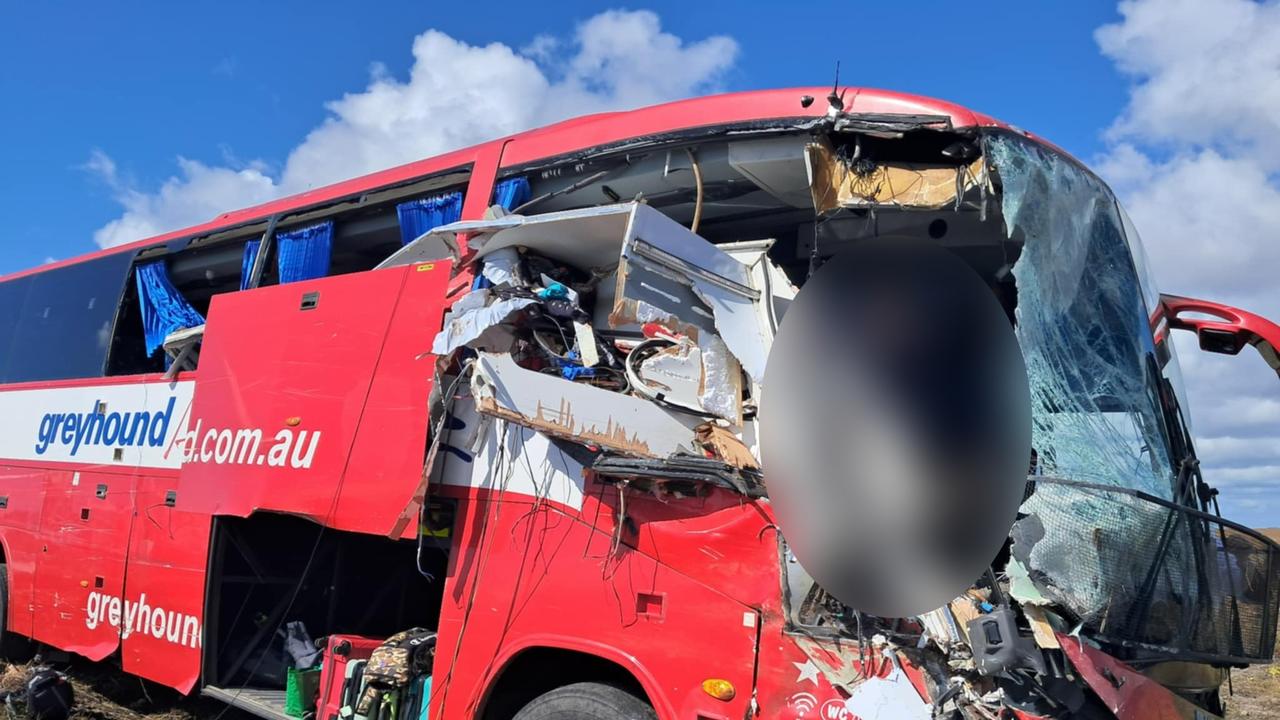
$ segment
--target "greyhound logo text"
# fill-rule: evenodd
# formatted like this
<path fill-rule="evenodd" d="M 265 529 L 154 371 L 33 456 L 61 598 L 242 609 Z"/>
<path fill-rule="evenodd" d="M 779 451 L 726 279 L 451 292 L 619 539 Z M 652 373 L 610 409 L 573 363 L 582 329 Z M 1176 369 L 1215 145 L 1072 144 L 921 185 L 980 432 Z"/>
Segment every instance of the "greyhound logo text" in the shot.
<path fill-rule="evenodd" d="M 86 608 L 86 626 L 92 630 L 103 624 L 119 629 L 121 639 L 126 639 L 135 633 L 149 636 L 155 639 L 182 646 L 197 648 L 201 646 L 201 626 L 196 616 L 152 606 L 148 603 L 146 592 L 142 593 L 137 600 L 123 600 L 119 597 L 92 591 L 88 596 Z"/>

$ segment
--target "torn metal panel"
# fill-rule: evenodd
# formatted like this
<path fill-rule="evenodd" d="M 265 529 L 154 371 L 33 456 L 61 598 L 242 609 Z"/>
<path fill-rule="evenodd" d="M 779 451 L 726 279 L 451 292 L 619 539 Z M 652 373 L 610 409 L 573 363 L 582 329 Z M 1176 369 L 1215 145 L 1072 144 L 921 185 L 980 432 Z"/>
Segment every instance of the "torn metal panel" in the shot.
<path fill-rule="evenodd" d="M 840 208 L 859 208 L 889 206 L 912 209 L 938 209 L 953 207 L 971 191 L 978 191 L 989 183 L 982 157 L 965 166 L 873 161 L 850 161 L 841 157 L 827 141 L 809 143 L 806 152 L 814 208 L 820 214 Z"/>
<path fill-rule="evenodd" d="M 465 345 L 481 349 L 505 349 L 510 344 L 510 335 L 498 327 L 514 314 L 527 307 L 536 304 L 535 300 L 524 298 L 513 298 L 505 299 L 486 305 L 491 295 L 486 288 L 469 293 L 458 300 L 446 315 L 442 324 L 442 328 L 433 341 L 432 352 L 437 355 L 446 355 Z"/>
<path fill-rule="evenodd" d="M 482 258 L 504 248 L 526 247 L 548 258 L 586 270 L 611 267 L 617 264 L 623 241 L 636 204 L 628 203 L 526 216 L 511 215 L 495 220 L 452 224 L 436 231 L 465 232 L 482 233 L 468 244 L 477 251 L 477 257 Z"/>
<path fill-rule="evenodd" d="M 718 335 L 705 335 L 699 339 L 699 351 L 702 370 L 698 395 L 698 401 L 703 410 L 727 420 L 736 426 L 743 425 L 743 384 L 741 366 Z"/>
<path fill-rule="evenodd" d="M 642 457 L 665 458 L 678 454 L 696 453 L 697 449 L 691 427 L 672 414 L 647 401 L 521 368 L 509 355 L 482 352 L 477 359 L 472 384 L 473 394 L 479 412 L 513 421 L 550 435 Z"/>
<path fill-rule="evenodd" d="M 747 373 L 758 383 L 762 380 L 769 343 L 757 320 L 761 293 L 753 287 L 747 266 L 656 210 L 639 204 L 635 209 L 619 265 L 615 304 L 609 320 L 615 326 L 637 321 L 644 314 L 659 315 L 664 312 L 670 318 L 663 323 L 671 330 L 698 338 L 701 331 L 712 332 L 720 336 Z"/>
<path fill-rule="evenodd" d="M 504 248 L 487 255 L 482 262 L 481 275 L 495 286 L 520 286 L 519 261 L 519 252 L 514 248 Z"/>
<path fill-rule="evenodd" d="M 505 422 L 477 413 L 473 404 L 461 399 L 453 408 L 451 424 L 443 440 L 447 451 L 441 455 L 447 459 L 434 464 L 435 481 L 447 485 L 530 496 L 581 509 L 583 501 L 585 482 L 582 464 L 573 457 L 561 451 L 548 436 L 531 428 Z"/>
<path fill-rule="evenodd" d="M 699 394 L 703 372 L 700 349 L 691 341 L 686 339 L 672 344 L 661 340 L 651 340 L 641 344 L 633 353 L 640 354 L 647 347 L 656 345 L 660 348 L 641 358 L 632 380 L 632 390 L 649 398 L 660 398 L 664 402 L 696 410 L 700 408 Z"/>
<path fill-rule="evenodd" d="M 657 460 L 630 458 L 601 454 L 586 466 L 604 479 L 649 479 L 668 485 L 683 481 L 697 483 L 705 483 L 729 489 L 748 497 L 764 497 L 764 488 L 761 474 L 757 468 L 735 468 L 724 461 L 694 456 L 683 456 Z"/>
<path fill-rule="evenodd" d="M 707 333 L 720 335 L 729 349 L 756 383 L 762 378 L 770 340 L 758 322 L 761 293 L 753 286 L 748 267 L 657 210 L 643 204 L 627 203 L 525 217 L 513 215 L 489 221 L 461 222 L 435 229 L 434 233 L 480 232 L 470 243 L 480 259 L 509 248 L 524 247 L 543 256 L 587 271 L 601 272 L 617 267 L 608 324 L 615 329 L 653 321 L 696 340 Z"/>
<path fill-rule="evenodd" d="M 405 245 L 377 265 L 374 269 L 381 269 L 422 263 L 427 262 L 448 260 L 456 262 L 460 255 L 455 233 L 440 233 L 434 230 L 420 236 L 413 241 Z"/>
<path fill-rule="evenodd" d="M 676 334 L 684 334 L 696 338 L 703 333 L 714 333 L 716 319 L 711 308 L 694 293 L 690 281 L 681 275 L 642 260 L 630 262 L 624 261 L 619 267 L 616 277 L 617 286 L 614 290 L 614 304 L 608 317 L 609 327 L 619 328 L 651 322 L 661 325 Z"/>
<path fill-rule="evenodd" d="M 719 335 L 755 383 L 762 383 L 771 340 L 765 337 L 758 320 L 757 301 L 707 283 L 695 282 L 694 291 L 703 301 L 713 309 Z"/>
<path fill-rule="evenodd" d="M 739 427 L 742 423 L 741 399 L 743 392 L 740 366 L 717 336 L 705 333 L 696 344 L 686 337 L 674 343 L 661 338 L 649 340 L 634 349 L 630 358 L 640 357 L 639 363 L 628 360 L 628 376 L 633 391 L 642 396 L 696 412 L 714 415 L 725 419 Z"/>
<path fill-rule="evenodd" d="M 752 287 L 761 292 L 761 300 L 757 305 L 759 326 L 767 332 L 770 344 L 788 307 L 799 291 L 783 269 L 769 258 L 768 253 L 775 243 L 774 239 L 760 240 L 718 244 L 718 248 L 734 257 L 747 267 Z"/>
<path fill-rule="evenodd" d="M 934 716 L 930 704 L 925 702 L 900 667 L 895 655 L 889 655 L 893 668 L 886 677 L 872 677 L 854 686 L 843 708 L 853 716 L 865 720 L 931 720 Z"/>

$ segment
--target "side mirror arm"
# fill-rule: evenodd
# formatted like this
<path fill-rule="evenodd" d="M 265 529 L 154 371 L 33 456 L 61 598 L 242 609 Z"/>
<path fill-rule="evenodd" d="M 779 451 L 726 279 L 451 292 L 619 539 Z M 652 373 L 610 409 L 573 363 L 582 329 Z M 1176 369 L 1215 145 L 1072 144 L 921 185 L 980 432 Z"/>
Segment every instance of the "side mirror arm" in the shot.
<path fill-rule="evenodd" d="M 1247 344 L 1254 347 L 1273 370 L 1280 376 L 1280 325 L 1255 314 L 1217 302 L 1170 295 L 1161 295 L 1161 307 L 1152 323 L 1159 333 L 1159 320 L 1165 320 L 1169 329 L 1186 330 L 1196 333 L 1202 350 L 1235 356 Z M 1189 317 L 1191 313 L 1209 317 Z"/>

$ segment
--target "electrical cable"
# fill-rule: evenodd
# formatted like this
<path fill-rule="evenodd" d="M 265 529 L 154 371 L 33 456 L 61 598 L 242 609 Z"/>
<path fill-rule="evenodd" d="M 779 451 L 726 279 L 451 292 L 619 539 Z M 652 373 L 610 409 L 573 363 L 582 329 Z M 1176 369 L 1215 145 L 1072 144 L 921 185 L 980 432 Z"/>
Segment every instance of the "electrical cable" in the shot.
<path fill-rule="evenodd" d="M 695 180 L 696 196 L 694 214 L 690 227 L 690 232 L 697 233 L 699 228 L 702 214 L 704 198 L 704 187 L 702 174 L 699 165 L 691 148 L 685 148 L 685 151 L 690 161 Z"/>
<path fill-rule="evenodd" d="M 453 404 L 456 390 L 462 379 L 469 376 L 473 366 L 468 363 L 453 381 L 446 392 L 442 397 L 442 409 L 441 416 L 432 431 L 431 442 L 425 457 L 430 458 L 438 448 L 443 436 L 443 430 Z M 415 560 L 416 567 L 420 574 L 430 582 L 434 582 L 435 578 L 433 574 L 424 570 L 422 566 L 423 534 L 419 526 L 417 534 L 417 550 Z M 425 516 L 427 506 L 425 502 L 419 509 L 419 522 L 420 526 Z M 431 472 L 432 468 L 424 465 L 424 483 L 430 481 L 425 476 Z M 447 454 L 445 460 L 442 460 L 442 468 L 447 459 Z M 437 376 L 437 386 L 439 386 L 439 376 Z"/>
<path fill-rule="evenodd" d="M 495 523 L 485 522 L 481 529 L 481 535 L 476 545 L 479 561 L 465 607 L 448 669 L 442 681 L 441 708 L 446 707 L 447 697 L 451 684 L 452 675 L 474 605 L 478 588 L 487 563 L 486 541 L 490 538 L 490 526 Z M 496 419 L 494 423 L 501 423 L 501 435 L 498 441 L 498 448 L 492 472 L 497 473 L 506 462 L 507 434 L 510 428 L 506 420 Z M 500 512 L 512 471 L 508 469 L 507 475 L 501 481 L 498 487 L 497 508 L 496 512 Z"/>

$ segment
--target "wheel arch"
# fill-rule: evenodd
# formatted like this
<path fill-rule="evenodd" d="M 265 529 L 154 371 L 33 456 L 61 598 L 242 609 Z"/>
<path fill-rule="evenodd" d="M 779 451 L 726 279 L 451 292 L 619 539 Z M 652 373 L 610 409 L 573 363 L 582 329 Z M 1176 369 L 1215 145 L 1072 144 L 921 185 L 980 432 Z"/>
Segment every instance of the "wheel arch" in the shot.
<path fill-rule="evenodd" d="M 529 639 L 517 646 L 509 648 L 495 663 L 495 671 L 488 677 L 479 703 L 476 717 L 486 720 L 508 720 L 525 704 L 539 695 L 555 688 L 578 682 L 602 682 L 619 686 L 649 703 L 661 717 L 671 717 L 671 709 L 662 703 L 662 696 L 657 692 L 654 678 L 629 655 L 607 645 L 583 641 L 577 638 L 543 636 Z"/>

